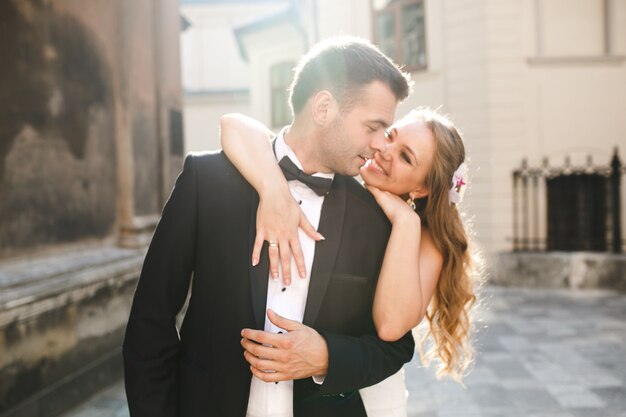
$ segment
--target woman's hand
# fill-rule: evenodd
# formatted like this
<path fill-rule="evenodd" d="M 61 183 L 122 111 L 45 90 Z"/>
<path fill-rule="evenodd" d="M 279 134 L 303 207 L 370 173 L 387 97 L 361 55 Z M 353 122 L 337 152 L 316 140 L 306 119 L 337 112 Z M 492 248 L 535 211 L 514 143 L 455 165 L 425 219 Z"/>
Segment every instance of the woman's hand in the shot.
<path fill-rule="evenodd" d="M 403 219 L 406 220 L 419 220 L 419 217 L 415 211 L 411 209 L 409 205 L 398 196 L 387 191 L 383 191 L 376 187 L 367 185 L 366 188 L 372 193 L 380 207 L 381 207 L 391 223 L 393 224 Z"/>
<path fill-rule="evenodd" d="M 283 280 L 287 286 L 291 281 L 291 256 L 293 255 L 301 278 L 306 276 L 306 270 L 298 234 L 298 227 L 302 228 L 306 234 L 315 240 L 324 239 L 310 224 L 291 195 L 287 182 L 278 165 L 269 139 L 275 135 L 268 128 L 256 120 L 240 114 L 230 114 L 220 117 L 220 138 L 225 153 L 239 171 L 259 194 L 260 200 L 257 212 L 257 232 L 252 255 L 252 266 L 259 264 L 259 259 L 264 240 L 270 242 L 269 250 L 270 270 L 273 278 L 277 279 L 279 275 L 279 262 L 282 266 Z"/>
<path fill-rule="evenodd" d="M 281 191 L 264 191 L 261 195 L 257 213 L 257 231 L 252 256 L 252 262 L 253 266 L 258 264 L 264 240 L 272 243 L 268 249 L 270 265 L 270 272 L 273 279 L 278 279 L 279 273 L 279 263 L 281 266 L 284 285 L 289 285 L 291 281 L 291 256 L 293 255 L 301 278 L 306 277 L 306 268 L 298 234 L 299 226 L 310 237 L 316 241 L 324 239 L 322 235 L 317 232 L 310 223 L 295 200 L 287 190 Z"/>
<path fill-rule="evenodd" d="M 377 285 L 373 305 L 373 319 L 379 336 L 382 340 L 389 341 L 397 340 L 421 322 L 435 290 L 443 262 L 443 257 L 436 247 L 427 230 L 423 230 L 420 217 L 406 202 L 396 195 L 371 186 L 367 187 L 392 223 L 391 231 Z"/>

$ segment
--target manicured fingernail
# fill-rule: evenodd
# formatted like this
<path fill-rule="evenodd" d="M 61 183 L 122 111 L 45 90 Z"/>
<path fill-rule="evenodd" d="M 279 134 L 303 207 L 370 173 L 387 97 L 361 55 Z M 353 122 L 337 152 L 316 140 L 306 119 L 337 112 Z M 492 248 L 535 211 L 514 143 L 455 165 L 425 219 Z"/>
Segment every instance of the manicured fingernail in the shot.
<path fill-rule="evenodd" d="M 278 273 L 273 273 L 272 276 L 273 279 L 276 280 L 278 279 Z"/>
<path fill-rule="evenodd" d="M 290 285 L 291 281 L 290 279 L 285 279 L 285 285 L 288 286 Z"/>
<path fill-rule="evenodd" d="M 256 266 L 258 263 L 258 258 L 253 258 L 252 262 L 252 266 Z"/>
<path fill-rule="evenodd" d="M 306 277 L 306 273 L 305 270 L 300 270 L 299 273 L 301 278 L 305 278 Z"/>
<path fill-rule="evenodd" d="M 325 240 L 325 237 L 319 233 L 318 232 L 318 236 L 320 240 Z"/>

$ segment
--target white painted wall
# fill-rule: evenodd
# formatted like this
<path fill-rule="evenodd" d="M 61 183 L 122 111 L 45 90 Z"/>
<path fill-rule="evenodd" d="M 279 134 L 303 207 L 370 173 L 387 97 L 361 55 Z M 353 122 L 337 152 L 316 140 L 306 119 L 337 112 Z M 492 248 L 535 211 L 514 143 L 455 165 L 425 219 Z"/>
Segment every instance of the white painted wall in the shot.
<path fill-rule="evenodd" d="M 541 53 L 548 55 L 575 56 L 598 55 L 604 53 L 604 0 L 551 0 L 536 2 L 537 16 L 536 25 L 541 35 Z"/>
<path fill-rule="evenodd" d="M 542 7 L 550 1 L 536 0 L 446 1 L 426 0 L 427 26 L 428 69 L 412 74 L 415 84 L 414 94 L 400 106 L 399 115 L 418 105 L 440 106 L 443 111 L 449 113 L 464 135 L 471 168 L 471 183 L 465 206 L 472 215 L 477 240 L 487 253 L 509 249 L 512 235 L 512 171 L 519 166 L 523 157 L 528 157 L 531 164 L 539 164 L 545 155 L 561 165 L 564 155 L 571 155 L 574 163 L 582 163 L 590 152 L 597 163 L 608 163 L 614 145 L 622 145 L 622 155 L 626 156 L 626 120 L 622 115 L 626 104 L 626 64 L 624 60 L 626 31 L 617 19 L 626 16 L 626 0 L 611 0 L 610 57 L 606 57 L 598 46 L 597 32 L 604 30 L 595 0 L 578 8 L 571 2 L 566 16 L 561 16 L 561 7 Z M 573 42 L 571 37 L 560 36 L 554 29 L 572 24 L 559 22 L 562 18 L 580 25 L 589 36 L 585 41 Z M 540 26 L 550 21 L 550 28 Z"/>
<path fill-rule="evenodd" d="M 185 150 L 186 153 L 197 151 L 212 150 L 221 148 L 219 140 L 219 120 L 220 116 L 226 113 L 236 112 L 246 114 L 251 114 L 251 109 L 248 94 L 216 94 L 185 97 L 185 116 L 184 120 Z"/>
<path fill-rule="evenodd" d="M 349 35 L 358 36 L 371 39 L 372 28 L 371 17 L 371 10 L 369 1 L 357 0 L 317 0 L 318 18 L 318 31 L 320 39 L 322 39 L 337 35 Z"/>
<path fill-rule="evenodd" d="M 230 4 L 194 4 L 181 7 L 181 13 L 191 22 L 191 27 L 181 34 L 181 50 L 183 85 L 186 91 L 193 91 L 247 89 L 250 85 L 250 66 L 240 55 L 234 32 L 235 28 L 246 23 L 272 13 L 286 6 L 287 0 L 278 0 L 274 2 L 257 2 L 251 0 L 247 2 L 237 2 Z"/>
<path fill-rule="evenodd" d="M 488 68 L 486 44 L 488 34 L 487 21 L 487 9 L 483 2 L 473 1 L 450 1 L 427 0 L 425 4 L 427 40 L 427 69 L 411 73 L 415 84 L 413 93 L 399 108 L 398 115 L 402 115 L 415 107 L 424 106 L 438 109 L 444 113 L 449 114 L 463 134 L 465 140 L 466 152 L 470 162 L 470 175 L 471 185 L 465 195 L 464 210 L 471 214 L 475 232 L 480 245 L 486 248 L 492 244 L 489 231 L 493 229 L 491 208 L 492 192 L 491 184 L 490 137 L 488 133 L 490 115 L 487 110 L 488 94 Z"/>
<path fill-rule="evenodd" d="M 252 85 L 250 93 L 251 115 L 261 121 L 271 128 L 271 97 L 270 68 L 278 63 L 286 61 L 293 61 L 297 63 L 299 59 L 307 50 L 307 46 L 301 34 L 290 24 L 284 23 L 278 26 L 271 28 L 254 37 L 246 37 L 246 42 L 252 73 Z"/>
<path fill-rule="evenodd" d="M 260 2 L 251 0 L 247 2 L 238 2 L 230 4 L 204 4 L 182 5 L 181 10 L 182 15 L 191 22 L 191 27 L 181 34 L 181 58 L 183 86 L 185 92 L 184 107 L 185 152 L 219 148 L 219 139 L 218 134 L 219 118 L 222 114 L 232 112 L 251 113 L 250 94 L 252 75 L 250 63 L 245 61 L 241 56 L 234 32 L 235 28 L 239 26 L 282 9 L 289 1 L 277 0 L 273 2 Z"/>
<path fill-rule="evenodd" d="M 614 146 L 622 144 L 622 155 L 626 154 L 626 120 L 622 115 L 626 105 L 626 64 L 621 51 L 616 48 L 620 44 L 615 37 L 623 29 L 611 27 L 610 43 L 614 45 L 612 57 L 607 57 L 598 33 L 605 33 L 602 1 L 575 1 L 555 7 L 561 1 L 509 0 L 492 0 L 488 5 L 488 38 L 487 42 L 489 137 L 491 205 L 490 212 L 491 223 L 480 229 L 490 251 L 509 249 L 512 232 L 512 204 L 511 171 L 519 166 L 522 158 L 527 156 L 531 165 L 538 166 L 543 157 L 549 157 L 554 165 L 562 165 L 565 156 L 570 155 L 574 164 L 583 164 L 587 155 L 591 154 L 598 165 L 608 163 Z M 614 0 L 611 4 L 612 13 L 624 16 L 626 1 Z M 578 34 L 571 33 L 568 24 L 578 27 Z"/>

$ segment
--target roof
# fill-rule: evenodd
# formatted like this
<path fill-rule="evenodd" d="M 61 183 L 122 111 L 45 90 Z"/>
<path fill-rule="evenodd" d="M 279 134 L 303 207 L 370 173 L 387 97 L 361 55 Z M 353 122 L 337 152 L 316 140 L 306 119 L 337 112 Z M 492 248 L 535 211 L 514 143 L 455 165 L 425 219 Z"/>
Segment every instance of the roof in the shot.
<path fill-rule="evenodd" d="M 234 29 L 235 35 L 241 55 L 247 62 L 248 59 L 245 47 L 243 41 L 244 37 L 250 34 L 268 29 L 283 23 L 290 23 L 294 25 L 298 31 L 304 34 L 303 30 L 300 26 L 297 9 L 292 4 L 284 9 L 274 13 L 260 17 Z"/>
<path fill-rule="evenodd" d="M 270 2 L 274 2 L 277 0 L 180 0 L 180 4 L 183 5 L 209 4 L 240 4 L 251 3 Z"/>

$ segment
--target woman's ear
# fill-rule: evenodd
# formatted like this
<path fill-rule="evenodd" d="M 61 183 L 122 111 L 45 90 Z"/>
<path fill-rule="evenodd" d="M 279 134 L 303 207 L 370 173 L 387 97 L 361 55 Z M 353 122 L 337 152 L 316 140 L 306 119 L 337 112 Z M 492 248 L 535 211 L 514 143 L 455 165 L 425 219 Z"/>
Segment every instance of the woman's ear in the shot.
<path fill-rule="evenodd" d="M 327 126 L 337 116 L 339 109 L 338 103 L 330 91 L 326 90 L 322 90 L 313 97 L 311 109 L 312 117 L 315 123 L 321 126 Z"/>
<path fill-rule="evenodd" d="M 419 187 L 415 190 L 410 192 L 409 195 L 412 200 L 413 200 L 425 197 L 429 195 L 429 191 L 425 185 Z"/>

